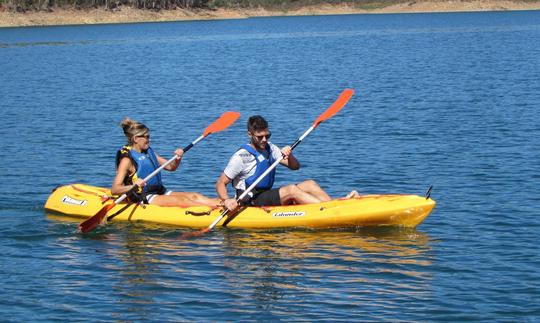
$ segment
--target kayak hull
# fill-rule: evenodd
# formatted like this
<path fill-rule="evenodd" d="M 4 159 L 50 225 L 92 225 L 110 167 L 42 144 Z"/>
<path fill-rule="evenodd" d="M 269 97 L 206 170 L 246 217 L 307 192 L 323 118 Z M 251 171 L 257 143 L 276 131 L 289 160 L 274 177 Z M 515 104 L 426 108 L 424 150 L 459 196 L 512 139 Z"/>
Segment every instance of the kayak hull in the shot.
<path fill-rule="evenodd" d="M 226 226 L 232 228 L 261 229 L 286 228 L 334 228 L 388 226 L 396 226 L 413 228 L 420 224 L 431 212 L 436 204 L 434 200 L 416 195 L 365 195 L 357 198 L 347 199 L 339 199 L 316 204 L 295 205 L 272 207 L 247 207 L 233 217 L 226 217 L 216 226 Z M 184 208 L 180 207 L 162 207 L 154 205 L 140 205 L 120 203 L 108 212 L 108 217 L 114 216 L 114 221 L 138 221 L 163 224 L 183 227 L 200 228 L 208 227 L 221 213 L 223 209 L 201 206 Z M 82 184 L 72 184 L 56 188 L 49 197 L 45 205 L 45 211 L 76 217 L 88 218 L 93 216 L 106 205 L 111 204 L 115 198 L 110 196 L 110 190 L 103 188 Z"/>

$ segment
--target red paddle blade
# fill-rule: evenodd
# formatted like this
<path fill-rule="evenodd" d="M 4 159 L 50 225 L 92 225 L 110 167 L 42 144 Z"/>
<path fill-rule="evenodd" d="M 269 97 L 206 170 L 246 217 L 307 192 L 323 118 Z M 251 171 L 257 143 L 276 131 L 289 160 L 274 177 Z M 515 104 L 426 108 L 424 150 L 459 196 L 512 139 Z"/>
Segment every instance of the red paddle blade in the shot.
<path fill-rule="evenodd" d="M 100 225 L 103 220 L 106 216 L 109 210 L 111 210 L 115 205 L 114 203 L 105 206 L 96 214 L 90 218 L 84 221 L 78 225 L 78 231 L 82 233 L 87 233 L 92 231 Z"/>
<path fill-rule="evenodd" d="M 350 89 L 345 89 L 340 95 L 337 99 L 325 112 L 321 114 L 313 124 L 313 128 L 315 128 L 322 122 L 332 117 L 344 107 L 353 95 L 354 94 L 354 90 Z"/>
<path fill-rule="evenodd" d="M 204 137 L 212 133 L 218 132 L 223 130 L 227 128 L 233 124 L 240 116 L 240 113 L 236 112 L 228 111 L 222 114 L 218 119 L 206 128 L 203 134 Z"/>

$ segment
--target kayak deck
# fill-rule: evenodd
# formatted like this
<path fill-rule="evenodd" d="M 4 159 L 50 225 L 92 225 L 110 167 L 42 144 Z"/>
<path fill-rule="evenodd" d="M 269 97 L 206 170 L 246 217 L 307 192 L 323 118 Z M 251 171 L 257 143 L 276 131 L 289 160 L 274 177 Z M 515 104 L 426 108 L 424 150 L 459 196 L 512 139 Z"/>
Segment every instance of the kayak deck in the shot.
<path fill-rule="evenodd" d="M 254 229 L 299 227 L 304 228 L 341 228 L 352 227 L 397 226 L 413 228 L 420 224 L 431 212 L 436 204 L 433 199 L 414 195 L 366 195 L 355 198 L 347 199 L 337 199 L 327 202 L 312 204 L 269 207 L 246 207 L 234 217 L 226 217 L 217 225 L 235 228 L 250 228 Z M 207 227 L 221 214 L 222 209 L 203 206 L 189 207 L 162 207 L 154 205 L 144 205 L 120 203 L 109 211 L 108 216 L 114 215 L 114 221 L 140 221 L 184 227 L 199 228 Z M 84 218 L 89 218 L 97 213 L 106 205 L 112 203 L 114 197 L 110 196 L 110 190 L 103 188 L 82 184 L 72 184 L 59 187 L 52 192 L 45 205 L 46 211 Z"/>

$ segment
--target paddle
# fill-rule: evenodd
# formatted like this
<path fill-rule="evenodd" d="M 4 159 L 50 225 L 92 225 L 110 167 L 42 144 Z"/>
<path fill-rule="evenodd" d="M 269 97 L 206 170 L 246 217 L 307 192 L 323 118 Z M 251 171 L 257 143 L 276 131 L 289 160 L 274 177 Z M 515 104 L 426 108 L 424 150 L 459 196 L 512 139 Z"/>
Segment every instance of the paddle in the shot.
<path fill-rule="evenodd" d="M 215 121 L 204 130 L 203 134 L 184 148 L 183 149 L 184 153 L 188 151 L 196 144 L 210 134 L 224 130 L 230 126 L 240 117 L 240 113 L 228 111 L 224 113 Z M 131 191 L 136 192 L 139 187 L 134 186 L 130 191 L 122 195 L 111 204 L 105 206 L 96 214 L 78 225 L 78 232 L 87 233 L 95 229 L 103 220 L 106 216 L 108 212 L 118 204 L 127 198 L 128 195 Z M 176 155 L 170 159 L 143 179 L 144 184 L 176 159 Z"/>
<path fill-rule="evenodd" d="M 333 116 L 343 108 L 350 99 L 354 93 L 354 90 L 350 89 L 345 89 L 334 103 L 323 113 L 319 116 L 313 124 L 300 138 L 295 141 L 291 147 L 291 151 L 302 142 L 302 140 L 312 132 L 319 124 Z M 229 212 L 229 210 L 225 209 L 218 218 L 211 223 L 207 228 L 197 231 L 184 233 L 179 239 L 186 239 L 203 235 L 211 231 Z M 252 191 L 260 181 L 264 179 L 283 159 L 282 155 L 262 174 L 236 199 L 238 203 Z"/>

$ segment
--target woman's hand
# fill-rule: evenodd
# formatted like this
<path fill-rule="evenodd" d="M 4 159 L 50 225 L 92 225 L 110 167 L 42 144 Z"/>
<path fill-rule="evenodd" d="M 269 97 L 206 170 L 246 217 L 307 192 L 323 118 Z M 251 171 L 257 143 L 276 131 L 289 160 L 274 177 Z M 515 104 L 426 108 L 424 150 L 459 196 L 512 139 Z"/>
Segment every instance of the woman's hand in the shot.
<path fill-rule="evenodd" d="M 134 187 L 135 185 L 141 188 L 145 186 L 146 183 L 145 183 L 143 179 L 137 179 L 135 183 L 134 182 Z"/>
<path fill-rule="evenodd" d="M 175 171 L 180 165 L 184 152 L 184 150 L 180 148 L 179 148 L 174 151 L 175 156 L 175 161 L 169 165 L 164 169 L 167 169 L 169 171 Z"/>
<path fill-rule="evenodd" d="M 183 156 L 184 152 L 184 150 L 180 148 L 176 149 L 178 150 L 175 150 L 176 159 L 179 160 L 181 160 Z"/>

